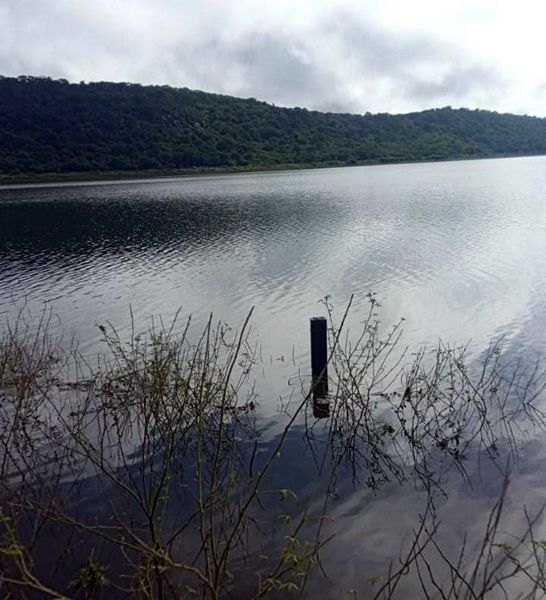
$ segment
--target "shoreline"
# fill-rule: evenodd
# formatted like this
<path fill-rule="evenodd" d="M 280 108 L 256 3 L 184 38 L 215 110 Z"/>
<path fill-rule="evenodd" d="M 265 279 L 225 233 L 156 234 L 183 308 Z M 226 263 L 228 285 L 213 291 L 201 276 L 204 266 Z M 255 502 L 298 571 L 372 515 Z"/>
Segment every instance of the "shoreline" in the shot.
<path fill-rule="evenodd" d="M 526 158 L 544 156 L 544 154 L 522 154 L 508 155 L 471 156 L 465 156 L 449 158 L 399 161 L 393 160 L 373 160 L 348 164 L 335 161 L 323 163 L 303 163 L 271 165 L 257 165 L 226 167 L 201 167 L 178 169 L 130 171 L 94 171 L 78 172 L 6 175 L 0 175 L 0 190 L 23 186 L 45 186 L 63 184 L 109 183 L 120 182 L 143 182 L 147 180 L 168 179 L 176 179 L 216 175 L 224 175 L 254 173 L 264 173 L 352 167 L 436 163 L 514 158 Z"/>

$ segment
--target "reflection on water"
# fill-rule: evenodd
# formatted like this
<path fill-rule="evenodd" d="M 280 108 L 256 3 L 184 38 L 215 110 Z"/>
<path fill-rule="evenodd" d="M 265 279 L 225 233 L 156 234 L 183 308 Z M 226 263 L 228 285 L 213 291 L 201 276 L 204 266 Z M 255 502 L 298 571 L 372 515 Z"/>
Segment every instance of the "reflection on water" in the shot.
<path fill-rule="evenodd" d="M 435 344 L 439 338 L 456 344 L 470 340 L 470 356 L 478 357 L 491 340 L 503 335 L 509 357 L 536 357 L 546 350 L 546 287 L 543 262 L 546 251 L 546 158 L 530 158 L 207 177 L 109 185 L 51 186 L 0 190 L 0 319 L 11 318 L 24 302 L 34 315 L 49 305 L 69 334 L 74 334 L 85 351 L 94 352 L 100 333 L 94 325 L 110 321 L 124 334 L 130 330 L 129 305 L 138 325 L 155 313 L 171 317 L 179 307 L 203 323 L 210 312 L 237 327 L 253 305 L 252 335 L 262 343 L 264 382 L 258 384 L 259 414 L 283 422 L 278 398 L 299 397 L 298 376 L 308 376 L 308 317 L 325 313 L 318 300 L 329 293 L 340 307 L 355 293 L 354 325 L 361 321 L 367 306 L 366 293 L 376 291 L 383 305 L 381 315 L 386 328 L 405 316 L 405 344 Z M 361 573 L 372 578 L 385 559 L 395 559 L 403 537 L 423 509 L 422 491 L 392 482 L 379 491 L 353 484 L 350 472 L 339 475 L 329 513 L 337 536 L 323 551 L 332 582 L 311 581 L 311 596 L 335 598 L 351 589 L 368 590 Z M 482 523 L 499 491 L 503 476 L 474 455 L 466 466 L 467 476 L 457 474 L 444 482 L 447 492 L 438 510 L 446 521 L 444 542 Z M 522 517 L 518 509 L 525 504 L 535 511 L 546 492 L 540 465 L 546 451 L 542 436 L 532 432 L 519 449 L 519 463 L 512 465 L 514 483 L 510 492 L 507 529 Z M 296 489 L 302 501 L 320 504 L 315 457 L 304 442 L 306 432 L 296 427 L 271 478 L 286 487 Z M 275 446 L 279 425 L 264 426 L 264 444 Z"/>
<path fill-rule="evenodd" d="M 70 329 L 85 341 L 96 340 L 93 324 L 108 319 L 121 327 L 126 324 L 129 304 L 138 320 L 159 313 L 169 316 L 178 307 L 203 319 L 209 312 L 236 325 L 253 304 L 256 308 L 254 327 L 273 355 L 289 353 L 295 343 L 297 356 L 307 351 L 307 318 L 321 310 L 316 301 L 329 293 L 341 304 L 354 292 L 359 303 L 367 291 L 376 290 L 384 305 L 384 319 L 389 322 L 405 316 L 408 341 L 434 343 L 439 337 L 454 342 L 472 339 L 479 348 L 495 335 L 519 336 L 519 345 L 541 351 L 546 343 L 537 326 L 545 319 L 545 291 L 542 262 L 546 247 L 545 158 L 532 158 L 417 165 L 406 165 L 199 178 L 132 184 L 51 187 L 0 191 L 0 299 L 2 314 L 9 314 L 12 305 L 26 301 L 34 310 L 48 301 Z"/>

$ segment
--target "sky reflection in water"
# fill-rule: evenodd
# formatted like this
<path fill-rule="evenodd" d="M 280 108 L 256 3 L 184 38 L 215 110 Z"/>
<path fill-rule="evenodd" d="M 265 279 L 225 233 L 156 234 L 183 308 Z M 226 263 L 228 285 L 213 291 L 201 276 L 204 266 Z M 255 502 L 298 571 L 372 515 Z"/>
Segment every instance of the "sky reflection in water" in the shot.
<path fill-rule="evenodd" d="M 405 317 L 403 346 L 435 345 L 439 338 L 452 344 L 469 343 L 470 356 L 479 357 L 491 340 L 505 335 L 504 348 L 510 358 L 538 358 L 546 351 L 546 280 L 543 267 L 546 254 L 546 157 L 373 167 L 207 177 L 122 184 L 0 189 L 0 319 L 12 318 L 24 302 L 34 316 L 47 306 L 58 316 L 64 332 L 78 339 L 84 352 L 96 352 L 100 335 L 95 324 L 111 321 L 123 334 L 130 330 L 129 305 L 138 326 L 143 327 L 152 314 L 171 318 L 180 306 L 184 315 L 193 313 L 198 327 L 210 314 L 237 327 L 253 305 L 252 336 L 261 346 L 262 365 L 257 369 L 260 415 L 273 419 L 263 439 L 275 440 L 281 420 L 279 395 L 299 397 L 299 377 L 308 377 L 308 317 L 325 312 L 318 300 L 329 293 L 341 312 L 351 294 L 356 294 L 350 325 L 355 331 L 367 308 L 366 294 L 374 290 L 382 304 L 381 317 L 386 330 L 401 317 Z M 409 485 L 390 484 L 375 495 L 368 489 L 341 481 L 339 497 L 331 507 L 337 536 L 324 551 L 334 573 L 330 590 L 360 588 L 362 570 L 373 574 L 374 565 L 395 555 L 403 535 L 421 509 L 422 496 Z M 481 522 L 499 488 L 498 472 L 486 468 L 480 473 L 471 460 L 473 489 L 455 474 L 445 486 L 450 489 L 441 511 L 446 516 L 445 540 Z M 543 436 L 521 447 L 522 460 L 514 467 L 508 515 L 515 525 L 524 503 L 536 508 L 546 496 L 541 468 L 545 452 Z M 310 457 L 301 453 L 301 437 L 296 430 L 278 465 L 301 495 L 314 488 L 316 478 Z"/>

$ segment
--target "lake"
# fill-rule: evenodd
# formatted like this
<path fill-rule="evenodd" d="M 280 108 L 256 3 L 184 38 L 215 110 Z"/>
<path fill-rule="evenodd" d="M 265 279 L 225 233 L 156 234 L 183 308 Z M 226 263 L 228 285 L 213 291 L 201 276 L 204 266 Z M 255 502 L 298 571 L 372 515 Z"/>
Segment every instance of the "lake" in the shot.
<path fill-rule="evenodd" d="M 45 309 L 55 316 L 52 327 L 77 340 L 83 353 L 92 356 L 100 346 L 100 324 L 112 323 L 123 336 L 131 331 L 131 316 L 142 330 L 154 315 L 170 320 L 178 309 L 202 325 L 211 314 L 237 328 L 253 306 L 252 331 L 262 358 L 257 380 L 258 418 L 282 422 L 280 396 L 289 395 L 292 379 L 309 375 L 309 317 L 326 314 L 321 300 L 328 295 L 340 314 L 353 295 L 350 325 L 356 329 L 366 314 L 371 291 L 381 303 L 380 318 L 384 331 L 404 317 L 402 344 L 414 352 L 423 346 L 434 348 L 440 340 L 453 346 L 468 344 L 468 356 L 477 360 L 491 343 L 502 338 L 501 347 L 509 359 L 541 360 L 546 351 L 546 157 L 375 166 L 150 180 L 0 187 L 0 321 L 3 325 L 22 309 L 36 319 Z M 418 492 L 390 484 L 382 495 L 361 486 L 341 493 L 331 512 L 339 525 L 333 542 L 325 550 L 335 573 L 327 589 L 313 581 L 310 588 L 337 595 L 359 587 L 362 570 L 381 557 L 395 557 L 402 535 L 420 509 Z M 449 517 L 447 536 L 466 527 L 477 527 L 498 492 L 498 481 L 487 471 L 468 489 L 457 479 L 442 505 Z M 521 446 L 521 460 L 513 477 L 517 482 L 508 521 L 518 524 L 515 508 L 527 504 L 535 508 L 546 495 L 545 479 L 540 470 L 546 447 L 543 434 L 533 434 Z M 273 426 L 268 436 L 274 440 L 279 430 Z M 395 516 L 385 522 L 386 511 Z"/>
<path fill-rule="evenodd" d="M 340 307 L 354 294 L 358 307 L 368 291 L 375 291 L 382 304 L 385 323 L 404 317 L 407 337 L 410 343 L 468 342 L 479 348 L 495 336 L 503 335 L 520 350 L 545 351 L 546 289 L 543 263 L 546 247 L 546 157 L 346 168 L 97 184 L 0 189 L 0 316 L 5 317 L 24 302 L 34 314 L 47 305 L 62 318 L 63 326 L 86 344 L 93 344 L 99 336 L 94 324 L 108 320 L 122 328 L 127 325 L 129 305 L 139 323 L 153 314 L 172 315 L 178 307 L 202 320 L 212 311 L 216 317 L 236 325 L 253 305 L 255 331 L 272 353 L 288 353 L 294 344 L 298 355 L 307 351 L 307 318 L 322 313 L 317 301 L 329 294 Z"/>

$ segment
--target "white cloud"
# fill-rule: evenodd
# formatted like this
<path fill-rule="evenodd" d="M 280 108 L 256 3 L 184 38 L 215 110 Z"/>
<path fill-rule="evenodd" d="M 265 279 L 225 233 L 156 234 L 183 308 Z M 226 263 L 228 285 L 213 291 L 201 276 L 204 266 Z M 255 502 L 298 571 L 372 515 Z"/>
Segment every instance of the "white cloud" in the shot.
<path fill-rule="evenodd" d="M 541 62 L 546 50 L 546 38 L 541 32 L 546 15 L 546 5 L 530 0 L 516 2 L 481 0 L 436 1 L 366 0 L 311 0 L 270 2 L 205 0 L 198 3 L 185 0 L 0 0 L 0 73 L 7 75 L 30 74 L 81 80 L 108 80 L 168 84 L 244 96 L 252 96 L 279 104 L 362 112 L 402 112 L 446 105 L 475 107 L 543 115 L 545 82 Z"/>

